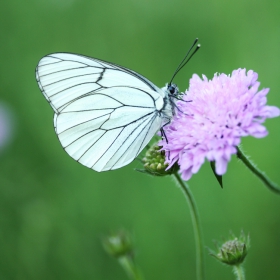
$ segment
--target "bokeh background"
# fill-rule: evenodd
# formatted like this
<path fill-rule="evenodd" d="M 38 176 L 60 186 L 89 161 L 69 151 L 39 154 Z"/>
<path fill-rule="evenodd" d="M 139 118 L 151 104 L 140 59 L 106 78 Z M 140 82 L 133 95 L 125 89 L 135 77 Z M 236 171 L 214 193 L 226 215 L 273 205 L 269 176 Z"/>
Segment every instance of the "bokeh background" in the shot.
<path fill-rule="evenodd" d="M 195 279 L 195 259 L 193 231 L 189 211 L 181 192 L 170 178 L 154 178 L 134 171 L 134 167 L 141 168 L 140 163 L 135 162 L 117 171 L 97 173 L 75 162 L 62 149 L 53 130 L 53 112 L 41 93 L 36 83 L 34 71 L 40 58 L 51 52 L 71 52 L 99 58 L 125 66 L 142 73 L 160 87 L 169 81 L 176 67 L 195 38 L 199 37 L 202 48 L 176 78 L 176 82 L 182 91 L 188 87 L 189 79 L 193 73 L 204 74 L 211 78 L 215 72 L 229 73 L 240 67 L 258 71 L 262 87 L 269 87 L 268 104 L 280 107 L 280 52 L 280 2 L 271 0 L 206 1 L 112 0 L 103 1 L 89 0 L 13 0 L 0 2 L 1 77 L 0 103 L 0 279 L 127 279 L 125 274 L 114 259 L 107 256 L 101 245 L 101 236 L 120 227 L 131 231 L 134 237 L 137 264 L 141 267 L 146 279 Z M 207 163 L 189 182 L 196 199 L 201 217 L 205 246 L 214 247 L 212 241 L 228 236 L 230 230 L 238 235 L 241 229 L 250 234 L 252 241 L 252 247 L 246 262 L 247 279 L 280 279 L 280 197 L 271 192 L 240 163 L 233 157 L 224 178 L 224 189 L 220 188 Z M 258 165 L 275 181 L 280 183 L 280 117 L 265 122 L 270 134 L 264 139 L 246 138 L 242 140 L 244 149 Z M 206 250 L 206 269 L 207 279 L 234 279 L 230 269 L 208 256 Z"/>

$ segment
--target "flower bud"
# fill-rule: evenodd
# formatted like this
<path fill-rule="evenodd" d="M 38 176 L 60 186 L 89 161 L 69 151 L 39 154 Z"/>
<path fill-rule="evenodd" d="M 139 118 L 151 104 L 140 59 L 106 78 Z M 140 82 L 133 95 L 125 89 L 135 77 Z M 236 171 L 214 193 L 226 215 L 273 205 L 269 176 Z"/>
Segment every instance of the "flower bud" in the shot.
<path fill-rule="evenodd" d="M 218 249 L 218 253 L 216 253 L 212 251 L 210 251 L 210 255 L 211 255 L 223 263 L 234 266 L 242 264 L 248 252 L 248 251 L 250 244 L 249 234 L 246 239 L 246 237 L 242 231 L 241 234 L 239 238 L 232 236 L 231 239 L 223 243 Z"/>
<path fill-rule="evenodd" d="M 171 168 L 167 169 L 169 164 L 165 163 L 165 155 L 164 151 L 160 151 L 161 147 L 159 147 L 156 142 L 149 148 L 145 154 L 144 159 L 143 157 L 142 162 L 144 165 L 144 170 L 136 170 L 138 171 L 152 175 L 157 176 L 161 176 L 170 175 L 177 171 L 178 169 L 178 165 L 174 164 Z"/>
<path fill-rule="evenodd" d="M 117 258 L 128 255 L 132 255 L 132 243 L 130 235 L 125 231 L 121 230 L 119 231 L 111 234 L 103 238 L 103 246 L 106 252 L 110 255 Z"/>

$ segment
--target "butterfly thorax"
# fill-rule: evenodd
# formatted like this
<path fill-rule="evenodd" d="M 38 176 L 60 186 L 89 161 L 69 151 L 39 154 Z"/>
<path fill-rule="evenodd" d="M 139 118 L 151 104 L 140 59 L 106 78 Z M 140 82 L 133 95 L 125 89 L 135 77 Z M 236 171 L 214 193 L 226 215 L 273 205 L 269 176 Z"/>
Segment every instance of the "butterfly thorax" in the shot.
<path fill-rule="evenodd" d="M 174 114 L 174 104 L 175 104 L 173 99 L 178 95 L 179 91 L 177 85 L 173 84 L 168 84 L 161 90 L 163 90 L 165 94 L 164 101 L 164 105 L 161 111 L 165 118 L 171 120 Z"/>

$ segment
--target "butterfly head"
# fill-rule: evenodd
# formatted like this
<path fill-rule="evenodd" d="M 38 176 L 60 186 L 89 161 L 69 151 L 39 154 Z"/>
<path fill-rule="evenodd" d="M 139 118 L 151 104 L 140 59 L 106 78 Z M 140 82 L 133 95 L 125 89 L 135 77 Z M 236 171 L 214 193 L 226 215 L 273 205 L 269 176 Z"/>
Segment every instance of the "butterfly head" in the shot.
<path fill-rule="evenodd" d="M 177 85 L 173 83 L 169 83 L 168 85 L 167 83 L 167 90 L 171 96 L 177 96 L 179 92 L 179 89 Z"/>

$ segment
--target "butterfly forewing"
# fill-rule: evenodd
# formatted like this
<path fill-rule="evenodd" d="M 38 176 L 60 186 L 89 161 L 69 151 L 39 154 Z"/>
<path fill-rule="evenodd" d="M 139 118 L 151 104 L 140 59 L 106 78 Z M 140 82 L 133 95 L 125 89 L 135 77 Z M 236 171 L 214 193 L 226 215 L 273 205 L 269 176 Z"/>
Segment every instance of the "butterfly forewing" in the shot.
<path fill-rule="evenodd" d="M 64 53 L 58 53 L 49 55 L 41 59 L 36 69 L 36 78 L 42 92 L 55 111 L 54 122 L 55 130 L 64 149 L 74 159 L 84 165 L 97 171 L 116 169 L 128 164 L 136 157 L 160 128 L 162 124 L 162 118 L 159 111 L 164 107 L 163 92 L 147 79 L 134 71 L 108 62 L 79 55 Z"/>

